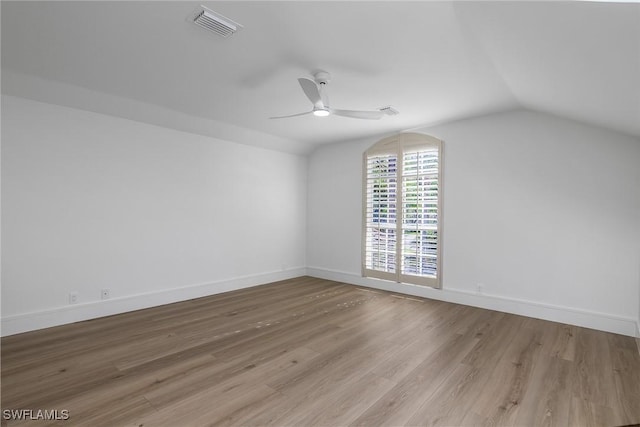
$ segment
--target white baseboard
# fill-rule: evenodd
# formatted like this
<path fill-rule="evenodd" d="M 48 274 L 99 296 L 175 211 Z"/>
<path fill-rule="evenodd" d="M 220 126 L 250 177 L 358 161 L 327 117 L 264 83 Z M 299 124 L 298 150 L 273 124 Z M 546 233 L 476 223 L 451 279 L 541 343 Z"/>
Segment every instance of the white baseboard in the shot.
<path fill-rule="evenodd" d="M 216 294 L 278 281 L 303 276 L 307 272 L 303 266 L 280 271 L 239 277 L 214 282 L 197 284 L 183 287 L 98 301 L 65 306 L 40 311 L 2 317 L 1 322 L 1 335 L 5 336 L 66 324 L 122 313 L 157 306 Z"/>
<path fill-rule="evenodd" d="M 635 337 L 640 335 L 639 326 L 635 319 L 573 308 L 486 294 L 481 295 L 466 291 L 450 289 L 436 289 L 408 284 L 391 282 L 383 280 L 362 277 L 356 274 L 313 267 L 307 267 L 307 275 L 315 277 L 394 292 L 477 307 L 579 326 L 594 329 Z"/>
<path fill-rule="evenodd" d="M 356 274 L 313 267 L 298 267 L 287 270 L 240 277 L 219 281 L 105 300 L 66 306 L 41 311 L 2 317 L 1 322 L 1 336 L 5 336 L 122 313 L 197 298 L 297 277 L 305 275 L 394 292 L 500 311 L 637 337 L 640 352 L 640 324 L 637 320 L 608 314 L 493 295 L 480 295 L 470 292 L 451 289 L 436 289 L 369 278 L 364 278 Z"/>

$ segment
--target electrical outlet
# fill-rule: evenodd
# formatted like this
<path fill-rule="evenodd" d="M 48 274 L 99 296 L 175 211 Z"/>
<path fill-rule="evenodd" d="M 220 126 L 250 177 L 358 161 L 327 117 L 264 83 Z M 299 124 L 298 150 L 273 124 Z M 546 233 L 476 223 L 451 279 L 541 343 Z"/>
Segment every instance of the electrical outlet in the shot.
<path fill-rule="evenodd" d="M 69 304 L 77 304 L 79 299 L 79 295 L 78 292 L 70 292 L 69 295 Z"/>
<path fill-rule="evenodd" d="M 101 290 L 101 298 L 102 300 L 109 299 L 110 297 L 110 289 L 106 288 L 105 288 Z"/>

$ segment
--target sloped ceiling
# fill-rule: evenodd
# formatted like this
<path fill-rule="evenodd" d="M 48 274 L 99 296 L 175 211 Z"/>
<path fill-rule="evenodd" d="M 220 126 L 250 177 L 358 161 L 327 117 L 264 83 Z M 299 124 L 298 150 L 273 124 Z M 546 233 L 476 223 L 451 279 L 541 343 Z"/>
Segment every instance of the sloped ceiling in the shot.
<path fill-rule="evenodd" d="M 208 2 L 203 4 L 241 23 L 245 29 L 225 40 L 188 23 L 187 19 L 200 2 L 2 2 L 2 93 L 91 110 L 208 135 L 295 152 L 307 152 L 316 145 L 396 131 L 500 111 L 529 108 L 575 119 L 640 137 L 640 4 L 584 2 L 344 2 L 334 1 L 240 2 Z M 269 121 L 270 116 L 297 113 L 312 108 L 295 80 L 321 68 L 333 75 L 329 90 L 332 107 L 369 110 L 392 104 L 401 114 L 376 121 L 356 120 L 339 117 L 318 118 L 311 116 Z"/>

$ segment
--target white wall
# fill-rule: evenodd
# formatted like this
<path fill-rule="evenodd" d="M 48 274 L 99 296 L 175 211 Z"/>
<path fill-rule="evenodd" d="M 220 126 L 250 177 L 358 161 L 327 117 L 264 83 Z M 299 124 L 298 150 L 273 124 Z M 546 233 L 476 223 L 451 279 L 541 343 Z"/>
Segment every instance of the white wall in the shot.
<path fill-rule="evenodd" d="M 298 156 L 242 145 L 103 115 L 3 95 L 2 100 L 2 335 L 195 297 L 300 275 L 306 271 L 316 276 L 529 315 L 633 335 L 640 320 L 640 167 L 640 140 L 546 115 L 522 111 L 451 123 L 423 131 L 445 140 L 444 253 L 443 291 L 360 278 L 361 192 L 361 153 L 376 141 L 372 139 L 323 146 L 309 157 L 307 184 L 307 159 Z M 68 305 L 68 292 L 79 292 L 80 304 Z M 111 289 L 111 300 L 100 301 L 100 288 Z M 484 284 L 484 295 L 476 295 L 476 283 Z"/>
<path fill-rule="evenodd" d="M 369 139 L 322 147 L 312 154 L 309 161 L 308 242 L 307 262 L 312 275 L 491 308 L 633 335 L 639 315 L 640 201 L 640 140 L 539 113 L 520 111 L 450 123 L 422 131 L 444 140 L 443 291 L 360 278 L 361 228 L 361 172 L 362 152 L 377 140 Z M 484 293 L 478 296 L 475 288 L 483 283 Z"/>
<path fill-rule="evenodd" d="M 170 302 L 304 274 L 306 237 L 306 158 L 205 137 L 123 119 L 9 96 L 2 96 L 2 333 L 6 334 Z M 112 299 L 100 302 L 100 289 L 109 287 Z M 68 305 L 69 292 L 79 293 L 79 305 Z"/>

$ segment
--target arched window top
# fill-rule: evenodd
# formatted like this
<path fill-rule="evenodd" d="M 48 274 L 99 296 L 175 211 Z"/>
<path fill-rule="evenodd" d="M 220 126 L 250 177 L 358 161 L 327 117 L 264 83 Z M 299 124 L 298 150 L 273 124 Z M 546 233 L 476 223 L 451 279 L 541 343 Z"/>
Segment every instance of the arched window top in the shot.
<path fill-rule="evenodd" d="M 382 139 L 366 150 L 365 154 L 388 153 L 397 153 L 399 150 L 413 148 L 424 146 L 442 146 L 442 141 L 432 136 L 419 133 L 407 133 L 401 133 Z"/>

